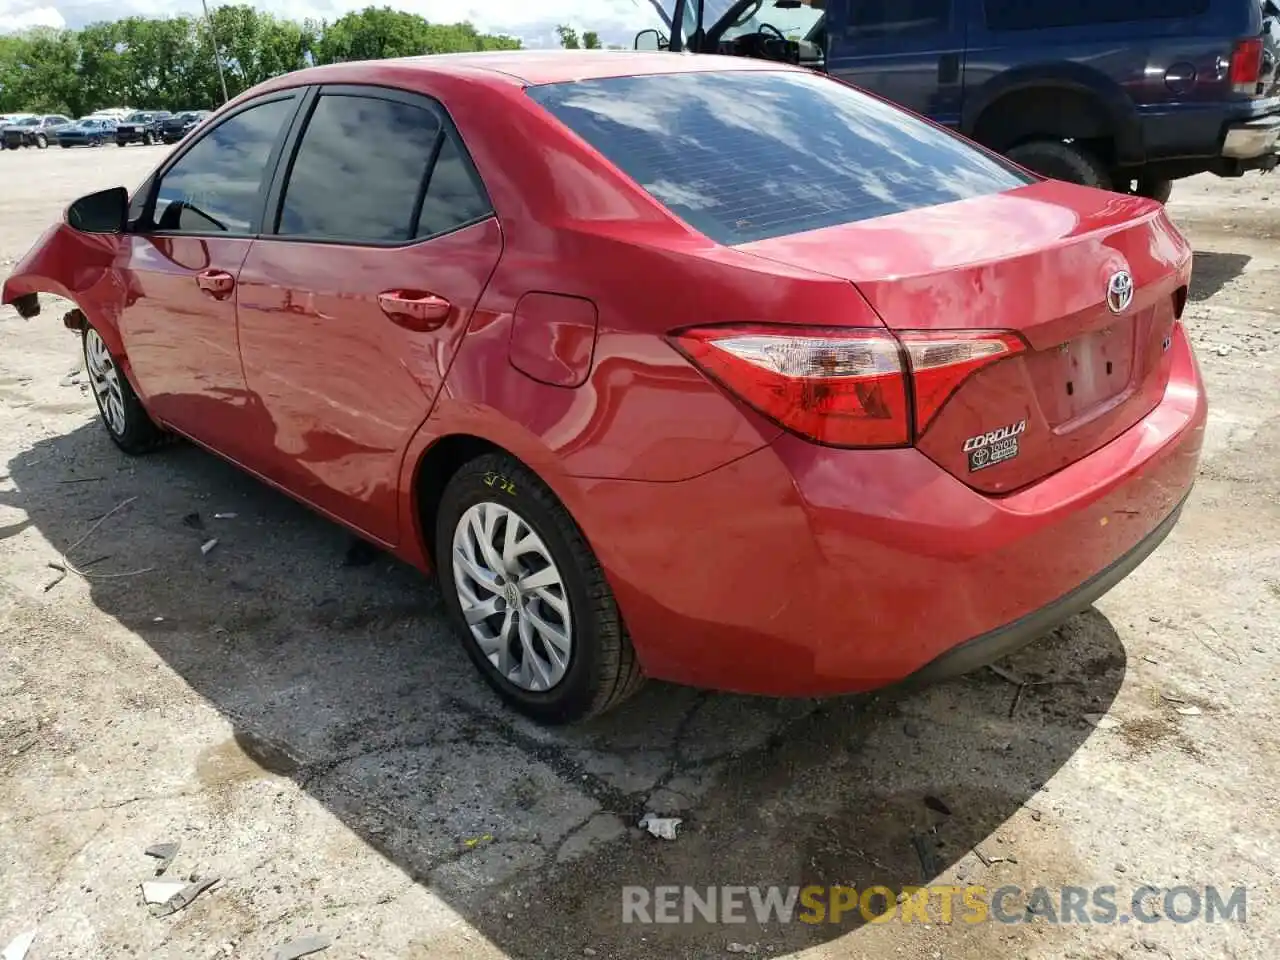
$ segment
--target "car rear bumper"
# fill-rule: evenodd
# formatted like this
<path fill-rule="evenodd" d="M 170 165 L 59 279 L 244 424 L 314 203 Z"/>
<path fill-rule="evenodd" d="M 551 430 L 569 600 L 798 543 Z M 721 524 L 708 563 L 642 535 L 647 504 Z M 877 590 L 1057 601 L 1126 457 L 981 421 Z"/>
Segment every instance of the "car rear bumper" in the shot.
<path fill-rule="evenodd" d="M 1162 401 L 1151 413 L 1111 443 L 1026 489 L 996 498 L 976 492 L 912 449 L 854 451 L 823 448 L 786 435 L 768 447 L 696 479 L 673 485 L 583 480 L 577 513 L 606 571 L 647 674 L 661 679 L 746 693 L 815 696 L 874 689 L 918 675 L 930 678 L 968 669 L 1046 633 L 1093 602 L 1140 563 L 1171 530 L 1195 477 L 1207 407 L 1199 372 L 1181 325 L 1173 342 L 1173 372 Z"/>

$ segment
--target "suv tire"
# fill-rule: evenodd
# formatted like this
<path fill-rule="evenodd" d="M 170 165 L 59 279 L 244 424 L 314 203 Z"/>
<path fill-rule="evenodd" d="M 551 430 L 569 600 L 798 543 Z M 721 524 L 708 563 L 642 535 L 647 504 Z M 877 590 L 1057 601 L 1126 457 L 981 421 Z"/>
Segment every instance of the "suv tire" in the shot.
<path fill-rule="evenodd" d="M 1011 160 L 1043 176 L 1085 186 L 1108 190 L 1112 189 L 1112 179 L 1106 167 L 1098 157 L 1078 145 L 1049 140 L 1038 140 L 1021 144 L 1008 151 L 1006 155 Z"/>
<path fill-rule="evenodd" d="M 1170 198 L 1173 184 L 1173 180 L 1150 177 L 1140 177 L 1136 182 L 1136 187 L 1134 191 L 1136 195 L 1153 199 L 1163 204 L 1167 203 Z"/>
<path fill-rule="evenodd" d="M 35 134 L 34 140 L 34 144 L 37 148 L 42 150 L 47 148 L 48 144 L 48 137 L 42 132 Z"/>

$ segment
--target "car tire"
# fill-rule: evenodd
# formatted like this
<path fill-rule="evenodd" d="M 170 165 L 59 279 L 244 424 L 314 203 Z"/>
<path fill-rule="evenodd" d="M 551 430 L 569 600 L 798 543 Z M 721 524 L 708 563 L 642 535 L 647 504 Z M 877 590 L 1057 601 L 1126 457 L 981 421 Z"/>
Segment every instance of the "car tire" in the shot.
<path fill-rule="evenodd" d="M 114 443 L 124 452 L 133 455 L 143 454 L 164 445 L 173 438 L 152 421 L 100 334 L 91 325 L 85 324 L 82 335 L 82 343 L 86 370 L 103 425 Z"/>
<path fill-rule="evenodd" d="M 48 148 L 48 137 L 43 133 L 37 133 L 34 138 L 34 145 L 41 150 Z"/>
<path fill-rule="evenodd" d="M 1007 152 L 1008 158 L 1034 172 L 1049 178 L 1106 190 L 1112 189 L 1112 179 L 1106 167 L 1098 157 L 1078 145 L 1049 140 L 1040 140 L 1021 144 Z"/>
<path fill-rule="evenodd" d="M 155 139 L 153 135 L 149 130 L 142 135 L 142 144 L 149 147 L 155 143 Z"/>
<path fill-rule="evenodd" d="M 117 140 L 117 146 L 123 148 L 127 146 L 127 142 L 122 140 Z"/>
<path fill-rule="evenodd" d="M 447 482 L 435 518 L 435 560 L 445 606 L 466 651 L 489 685 L 513 708 L 541 723 L 570 724 L 605 712 L 634 694 L 643 683 L 643 674 L 603 571 L 581 530 L 558 499 L 534 473 L 510 456 L 493 452 L 464 464 Z M 527 548 L 514 556 L 503 557 L 509 527 Z M 463 604 L 475 620 L 477 610 L 493 608 L 491 615 L 470 625 Z M 539 586 L 523 591 L 518 585 L 536 575 Z"/>
<path fill-rule="evenodd" d="M 61 142 L 60 147 L 64 149 L 70 149 L 71 145 L 68 143 L 62 143 Z"/>

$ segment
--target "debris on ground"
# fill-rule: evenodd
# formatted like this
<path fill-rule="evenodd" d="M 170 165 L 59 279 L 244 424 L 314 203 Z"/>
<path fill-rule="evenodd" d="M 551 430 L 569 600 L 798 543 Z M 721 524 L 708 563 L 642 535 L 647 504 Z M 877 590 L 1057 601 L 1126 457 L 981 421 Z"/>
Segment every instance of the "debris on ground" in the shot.
<path fill-rule="evenodd" d="M 169 899 L 159 904 L 149 901 L 151 914 L 155 917 L 163 917 L 171 915 L 187 907 L 202 893 L 217 883 L 219 878 L 215 877 L 209 877 L 182 885 L 177 881 L 144 881 L 143 886 L 145 899 L 147 887 L 151 885 L 153 890 L 157 889 L 156 885 L 168 885 L 179 884 L 181 889 L 172 895 Z"/>
<path fill-rule="evenodd" d="M 464 840 L 464 845 L 469 849 L 473 849 L 483 843 L 493 842 L 494 838 L 492 834 L 486 834 L 479 837 L 475 837 Z"/>
<path fill-rule="evenodd" d="M 942 815 L 948 817 L 952 816 L 952 811 L 943 801 L 936 797 L 931 795 L 924 796 L 924 803 L 929 809 Z"/>
<path fill-rule="evenodd" d="M 754 944 L 743 944 L 735 942 L 731 942 L 727 947 L 727 952 L 739 954 L 750 954 L 755 955 L 758 951 L 758 947 Z"/>
<path fill-rule="evenodd" d="M 70 478 L 65 478 L 58 481 L 59 484 L 74 484 L 103 481 L 106 478 L 99 476 L 88 476 L 90 477 Z"/>
<path fill-rule="evenodd" d="M 1182 706 L 1176 708 L 1177 713 L 1183 716 L 1197 716 L 1202 714 L 1202 711 L 1199 707 L 1192 705 Z"/>
<path fill-rule="evenodd" d="M 24 960 L 35 938 L 37 932 L 34 928 L 19 935 L 7 945 L 0 956 L 0 960 Z"/>
<path fill-rule="evenodd" d="M 1161 696 L 1163 700 L 1173 703 L 1181 704 L 1186 702 L 1184 699 L 1171 692 L 1166 691 L 1161 693 Z"/>
<path fill-rule="evenodd" d="M 920 863 L 923 876 L 923 882 L 927 884 L 938 875 L 939 871 L 934 851 L 925 836 L 913 833 L 911 841 Z"/>
<path fill-rule="evenodd" d="M 159 861 L 155 868 L 155 876 L 163 875 L 175 858 L 180 848 L 180 842 L 164 842 L 150 846 L 144 851 L 146 856 L 151 857 Z M 158 622 L 164 618 L 157 618 Z"/>
<path fill-rule="evenodd" d="M 219 542 L 218 538 L 212 538 L 201 545 L 201 553 L 206 556 L 217 546 Z"/>
<path fill-rule="evenodd" d="M 638 825 L 641 829 L 645 829 L 654 836 L 666 840 L 676 840 L 679 826 L 683 823 L 683 818 L 673 817 L 661 817 L 653 813 L 646 813 L 640 820 Z"/>
<path fill-rule="evenodd" d="M 238 514 L 234 512 L 225 512 L 221 513 L 215 513 L 214 519 L 219 520 L 232 520 L 237 518 Z"/>
<path fill-rule="evenodd" d="M 310 935 L 292 940 L 278 947 L 272 960 L 292 960 L 326 950 L 332 943 L 331 938 L 321 935 Z"/>
<path fill-rule="evenodd" d="M 144 902 L 150 905 L 164 905 L 184 890 L 188 884 L 181 880 L 154 880 L 152 881 L 144 881 L 140 884 Z"/>
<path fill-rule="evenodd" d="M 1110 730 L 1118 728 L 1121 724 L 1120 721 L 1102 714 L 1092 713 L 1084 714 L 1084 719 L 1094 727 L 1101 730 Z"/>

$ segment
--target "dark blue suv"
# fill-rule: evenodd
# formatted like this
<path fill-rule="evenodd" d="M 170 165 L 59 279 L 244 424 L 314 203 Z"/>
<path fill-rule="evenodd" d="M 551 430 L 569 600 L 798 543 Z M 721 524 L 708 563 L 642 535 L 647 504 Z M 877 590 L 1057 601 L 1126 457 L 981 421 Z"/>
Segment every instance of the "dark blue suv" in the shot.
<path fill-rule="evenodd" d="M 1044 176 L 1167 200 L 1173 180 L 1207 171 L 1229 177 L 1277 166 L 1280 130 L 1280 30 L 1275 23 L 1275 0 L 651 0 L 666 24 L 667 34 L 652 30 L 637 35 L 636 46 L 745 56 L 798 64 L 825 71 L 951 127 Z"/>

